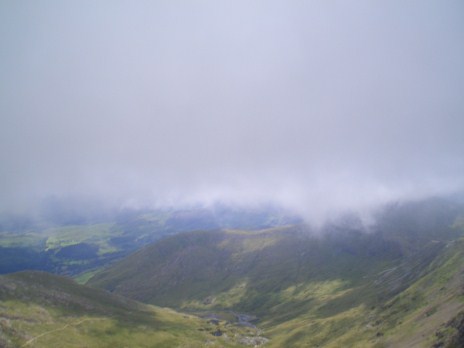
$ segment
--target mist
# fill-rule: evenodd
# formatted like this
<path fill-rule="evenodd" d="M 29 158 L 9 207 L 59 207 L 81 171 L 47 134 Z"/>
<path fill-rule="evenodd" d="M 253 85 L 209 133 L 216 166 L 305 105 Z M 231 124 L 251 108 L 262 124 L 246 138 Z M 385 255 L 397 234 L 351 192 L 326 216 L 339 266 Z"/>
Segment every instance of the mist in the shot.
<path fill-rule="evenodd" d="M 275 203 L 297 211 L 311 220 L 323 219 L 334 212 L 349 211 L 363 212 L 386 202 L 450 193 L 464 189 L 464 97 L 464 2 L 457 1 L 353 1 L 238 1 L 228 2 L 206 1 L 89 1 L 69 2 L 47 1 L 3 1 L 0 5 L 0 199 L 0 211 L 29 211 L 50 197 L 82 197 L 113 206 L 155 206 L 223 202 L 238 204 Z"/>

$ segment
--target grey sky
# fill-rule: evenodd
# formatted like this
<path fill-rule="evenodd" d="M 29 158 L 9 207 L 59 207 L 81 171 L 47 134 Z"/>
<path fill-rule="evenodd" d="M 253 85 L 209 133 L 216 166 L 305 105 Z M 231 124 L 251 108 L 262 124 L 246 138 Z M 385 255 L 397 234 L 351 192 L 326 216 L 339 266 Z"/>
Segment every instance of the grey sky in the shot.
<path fill-rule="evenodd" d="M 386 200 L 425 195 L 462 188 L 464 181 L 464 4 L 461 0 L 449 1 L 166 1 L 0 1 L 0 197 L 2 209 L 29 207 L 49 195 L 90 195 L 118 204 L 170 203 L 222 199 L 242 202 L 275 200 L 312 216 L 321 216 L 334 209 L 361 208 Z"/>

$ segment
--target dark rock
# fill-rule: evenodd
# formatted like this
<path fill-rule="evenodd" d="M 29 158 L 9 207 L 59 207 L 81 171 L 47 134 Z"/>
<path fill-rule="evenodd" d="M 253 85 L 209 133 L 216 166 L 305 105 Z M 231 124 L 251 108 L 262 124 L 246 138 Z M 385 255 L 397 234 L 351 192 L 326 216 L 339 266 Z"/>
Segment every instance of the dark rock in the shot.
<path fill-rule="evenodd" d="M 212 335 L 215 336 L 222 336 L 223 334 L 223 332 L 219 329 L 218 329 L 214 332 L 212 332 Z"/>

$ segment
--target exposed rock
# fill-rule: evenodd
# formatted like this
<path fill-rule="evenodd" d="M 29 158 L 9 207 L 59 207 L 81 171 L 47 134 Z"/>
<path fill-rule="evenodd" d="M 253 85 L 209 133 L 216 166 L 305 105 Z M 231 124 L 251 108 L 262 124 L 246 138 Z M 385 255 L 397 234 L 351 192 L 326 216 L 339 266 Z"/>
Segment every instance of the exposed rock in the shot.
<path fill-rule="evenodd" d="M 238 343 L 245 345 L 252 346 L 259 346 L 264 344 L 268 342 L 270 340 L 266 338 L 259 336 L 243 336 L 238 339 Z"/>
<path fill-rule="evenodd" d="M 456 317 L 449 321 L 440 328 L 435 334 L 437 340 L 433 346 L 433 348 L 443 348 L 464 347 L 464 312 L 460 312 Z"/>

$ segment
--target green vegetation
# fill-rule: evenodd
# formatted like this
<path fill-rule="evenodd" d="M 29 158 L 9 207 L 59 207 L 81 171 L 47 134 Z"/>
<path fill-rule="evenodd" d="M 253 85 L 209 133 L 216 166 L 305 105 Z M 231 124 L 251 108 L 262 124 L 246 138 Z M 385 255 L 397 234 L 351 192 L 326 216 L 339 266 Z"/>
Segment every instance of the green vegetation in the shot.
<path fill-rule="evenodd" d="M 448 245 L 425 270 L 425 274 L 397 295 L 384 302 L 371 303 L 370 305 L 362 304 L 365 300 L 362 295 L 374 288 L 354 289 L 348 292 L 338 291 L 328 288 L 326 293 L 322 291 L 307 311 L 281 324 L 274 326 L 272 319 L 262 324 L 275 346 L 313 346 L 336 347 L 344 346 L 355 347 L 428 347 L 438 341 L 437 333 L 451 342 L 457 334 L 456 328 L 450 330 L 446 323 L 464 312 L 464 295 L 462 289 L 461 275 L 464 270 L 464 239 Z M 327 315 L 319 310 L 335 299 L 342 300 L 344 296 L 353 300 L 351 308 Z M 390 287 L 386 278 L 378 277 L 376 287 Z M 439 330 L 442 326 L 448 330 Z"/>
<path fill-rule="evenodd" d="M 378 235 L 355 232 L 340 243 L 340 239 L 311 237 L 302 227 L 287 227 L 248 233 L 229 231 L 198 232 L 174 236 L 142 249 L 106 270 L 94 276 L 88 283 L 143 301 L 169 306 L 181 307 L 190 301 L 203 302 L 205 298 L 210 297 L 215 301 L 206 301 L 208 308 L 228 308 L 227 304 L 219 299 L 231 302 L 230 297 L 222 293 L 234 294 L 235 299 L 240 293 L 240 302 L 234 308 L 243 311 L 251 311 L 259 314 L 280 303 L 291 287 L 299 286 L 300 292 L 309 280 L 313 283 L 338 281 L 341 287 L 352 287 L 362 283 L 364 278 L 395 264 L 399 256 L 399 246 L 380 239 Z M 294 296 L 292 301 L 299 301 L 298 296 Z"/>
<path fill-rule="evenodd" d="M 235 230 L 194 232 L 170 237 L 140 250 L 91 278 L 88 283 L 131 298 L 158 305 L 175 307 L 180 310 L 222 313 L 228 311 L 252 314 L 259 317 L 259 327 L 270 340 L 265 346 L 274 347 L 290 346 L 331 347 L 387 347 L 392 346 L 427 347 L 440 342 L 455 342 L 460 332 L 459 315 L 464 312 L 463 284 L 460 276 L 464 271 L 464 240 L 460 239 L 463 231 L 459 210 L 450 212 L 434 202 L 423 206 L 415 205 L 391 209 L 378 219 L 378 225 L 368 233 L 346 226 L 333 226 L 320 236 L 314 236 L 303 226 L 293 226 L 248 232 Z"/>
<path fill-rule="evenodd" d="M 212 323 L 205 319 L 167 309 L 142 304 L 98 290 L 79 285 L 69 279 L 40 272 L 24 272 L 0 277 L 0 347 L 50 347 L 54 346 L 67 347 L 81 346 L 90 347 L 202 347 L 206 345 L 213 347 L 237 347 L 237 340 L 242 339 L 248 334 L 249 330 L 221 321 Z M 220 329 L 223 336 L 217 337 L 212 334 Z"/>
<path fill-rule="evenodd" d="M 38 233 L 31 232 L 27 232 L 23 234 L 19 234 L 5 231 L 6 232 L 0 232 L 0 247 L 5 248 L 24 248 L 26 247 L 34 249 L 38 249 L 42 248 L 43 244 L 46 243 L 46 237 L 45 237 Z"/>
<path fill-rule="evenodd" d="M 178 210 L 133 210 L 121 211 L 113 215 L 95 216 L 91 218 L 81 216 L 72 209 L 64 209 L 57 205 L 49 218 L 43 218 L 36 221 L 28 218 L 1 216 L 0 221 L 0 274 L 31 269 L 43 270 L 58 274 L 77 276 L 96 269 L 122 258 L 139 248 L 163 237 L 191 230 L 211 230 L 219 227 L 246 228 L 255 229 L 261 227 L 280 225 L 290 221 L 297 221 L 296 217 L 290 217 L 280 210 L 267 208 L 248 211 L 224 207 L 217 207 L 210 209 L 199 208 Z"/>
<path fill-rule="evenodd" d="M 225 246 L 248 244 L 235 239 L 238 235 L 232 232 L 218 233 L 212 236 L 207 233 L 196 233 L 190 236 L 189 242 L 184 247 L 193 252 L 194 257 L 189 258 L 177 236 L 166 241 L 175 253 L 176 268 L 170 268 L 166 275 L 153 273 L 151 277 L 162 284 L 170 284 L 171 290 L 158 295 L 144 291 L 145 287 L 160 291 L 167 286 L 140 285 L 141 278 L 135 276 L 127 279 L 138 286 L 131 287 L 127 283 L 113 284 L 115 292 L 134 294 L 139 290 L 138 296 L 146 294 L 147 298 L 172 303 L 185 310 L 208 311 L 241 310 L 260 315 L 259 327 L 270 340 L 266 347 L 299 346 L 349 347 L 430 346 L 439 339 L 452 342 L 459 331 L 446 323 L 464 312 L 464 298 L 461 275 L 464 270 L 464 240 L 458 240 L 427 248 L 413 257 L 397 260 L 381 271 L 368 273 L 367 277 L 361 280 L 356 276 L 350 279 L 335 271 L 336 277 L 327 272 L 327 280 L 289 281 L 275 270 L 266 273 L 266 281 L 256 278 L 256 265 L 250 264 L 243 277 L 232 274 L 215 274 L 213 269 L 200 268 L 197 272 L 189 277 L 193 268 L 206 265 L 200 260 L 192 266 L 191 262 L 197 258 L 195 241 L 203 243 L 215 241 L 225 254 Z M 154 257 L 164 243 L 157 243 L 158 247 L 147 248 L 123 261 L 111 269 L 96 276 L 90 283 L 96 284 L 123 267 L 128 267 L 143 255 L 150 255 Z M 278 279 L 270 291 L 269 274 Z M 128 272 L 118 278 L 112 278 L 113 281 L 127 278 Z M 155 261 L 150 267 L 154 272 L 158 272 Z M 227 265 L 240 269 L 240 262 Z M 287 262 L 285 276 L 292 270 Z M 228 287 L 224 287 L 231 279 L 237 279 Z M 174 273 L 179 284 L 179 289 L 172 277 Z M 181 287 L 186 287 L 191 291 L 181 292 Z M 253 256 L 257 259 L 264 257 L 258 253 Z M 288 237 L 291 230 L 285 230 L 284 234 Z M 140 268 L 134 273 L 143 272 L 144 268 Z M 222 277 L 223 282 L 217 282 L 216 278 Z M 233 239 L 224 244 L 224 238 Z M 206 264 L 215 263 L 208 258 Z M 206 284 L 204 288 L 199 287 L 199 283 Z M 213 251 L 210 257 L 218 257 Z M 166 259 L 170 259 L 169 255 L 163 254 Z M 182 294 L 186 295 L 175 302 Z M 281 245 L 282 241 L 273 245 Z M 205 274 L 210 276 L 207 281 Z M 166 269 L 161 267 L 160 272 Z"/>
<path fill-rule="evenodd" d="M 46 246 L 46 250 L 56 249 L 85 242 L 93 242 L 101 248 L 110 248 L 108 242 L 110 238 L 121 234 L 121 232 L 116 231 L 113 229 L 111 224 L 97 224 L 93 225 L 73 226 L 57 227 L 45 230 L 43 234 L 47 236 Z"/>
<path fill-rule="evenodd" d="M 123 233 L 111 224 L 96 224 L 94 225 L 77 225 L 49 228 L 36 231 L 32 230 L 24 233 L 14 232 L 0 232 L 0 248 L 2 252 L 0 268 L 0 273 L 7 273 L 27 269 L 34 269 L 45 270 L 57 273 L 74 275 L 91 268 L 99 267 L 112 260 L 116 256 L 122 256 L 123 251 L 117 246 L 112 244 L 112 239 Z"/>
<path fill-rule="evenodd" d="M 78 284 L 82 284 L 82 285 L 86 284 L 88 280 L 94 276 L 95 274 L 99 272 L 99 269 L 95 269 L 95 270 L 88 271 L 80 274 L 78 276 L 74 277 L 74 279 Z"/>
<path fill-rule="evenodd" d="M 65 265 L 88 268 L 76 278 L 79 282 L 108 290 L 112 293 L 79 285 L 69 279 L 38 272 L 23 272 L 0 277 L 0 346 L 61 346 L 72 346 L 77 343 L 90 347 L 123 346 L 144 347 L 236 347 L 264 345 L 268 347 L 464 347 L 464 238 L 463 209 L 434 201 L 391 207 L 377 216 L 377 224 L 367 231 L 354 221 L 349 219 L 329 225 L 317 236 L 308 227 L 297 225 L 249 231 L 235 229 L 188 232 L 171 236 L 142 248 L 104 269 L 91 266 L 90 257 L 102 257 L 100 249 L 114 244 L 104 242 L 105 238 L 126 238 L 124 228 L 101 224 L 84 227 L 80 239 L 73 236 L 81 227 L 71 226 L 46 232 L 49 238 L 54 233 L 63 239 L 49 242 L 54 258 L 68 257 Z M 145 214 L 137 218 L 152 224 L 170 224 L 171 215 L 160 217 Z M 191 226 L 192 218 L 189 212 L 182 212 L 181 216 L 186 225 Z M 10 243 L 5 251 L 21 245 Z M 24 238 L 33 244 L 34 238 Z M 97 233 L 101 238 L 91 239 Z M 175 308 L 160 308 L 152 305 Z"/>

